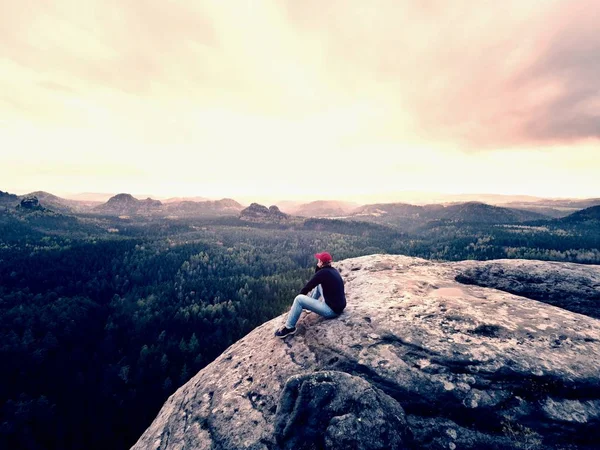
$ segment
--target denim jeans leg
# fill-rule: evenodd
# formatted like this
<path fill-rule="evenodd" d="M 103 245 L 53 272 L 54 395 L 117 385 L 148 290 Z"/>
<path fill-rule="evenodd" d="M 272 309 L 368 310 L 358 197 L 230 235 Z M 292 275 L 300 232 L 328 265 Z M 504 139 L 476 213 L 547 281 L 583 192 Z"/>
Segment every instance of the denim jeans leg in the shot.
<path fill-rule="evenodd" d="M 295 298 L 287 318 L 286 325 L 287 328 L 294 328 L 300 316 L 303 309 L 307 309 L 327 318 L 332 318 L 338 315 L 325 303 L 308 296 L 300 294 Z"/>
<path fill-rule="evenodd" d="M 318 298 L 322 296 L 322 290 L 321 285 L 317 285 L 313 290 L 310 296 L 311 297 L 315 299 L 320 299 Z"/>

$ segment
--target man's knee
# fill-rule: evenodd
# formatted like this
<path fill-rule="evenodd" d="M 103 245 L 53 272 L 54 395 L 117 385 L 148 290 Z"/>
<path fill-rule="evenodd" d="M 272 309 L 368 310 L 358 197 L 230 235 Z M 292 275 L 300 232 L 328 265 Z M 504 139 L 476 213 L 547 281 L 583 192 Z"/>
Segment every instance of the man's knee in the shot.
<path fill-rule="evenodd" d="M 297 304 L 303 305 L 304 303 L 304 296 L 301 294 L 300 294 L 296 296 L 294 300 L 294 303 L 299 303 Z"/>

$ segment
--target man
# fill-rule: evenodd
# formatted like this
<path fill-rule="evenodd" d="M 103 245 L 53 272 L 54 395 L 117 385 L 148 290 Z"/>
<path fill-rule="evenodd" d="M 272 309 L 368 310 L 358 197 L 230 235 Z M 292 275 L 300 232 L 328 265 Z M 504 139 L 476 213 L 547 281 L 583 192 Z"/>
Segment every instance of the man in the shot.
<path fill-rule="evenodd" d="M 282 338 L 292 335 L 296 332 L 296 324 L 300 316 L 303 309 L 309 310 L 327 318 L 333 318 L 339 316 L 346 306 L 346 302 L 343 279 L 337 269 L 331 267 L 332 257 L 328 252 L 314 254 L 318 260 L 316 273 L 306 284 L 295 299 L 289 313 L 284 327 L 275 332 L 275 336 Z M 318 298 L 320 296 L 319 285 L 321 288 L 324 301 L 319 301 Z M 312 297 L 307 295 L 314 288 L 314 292 Z"/>

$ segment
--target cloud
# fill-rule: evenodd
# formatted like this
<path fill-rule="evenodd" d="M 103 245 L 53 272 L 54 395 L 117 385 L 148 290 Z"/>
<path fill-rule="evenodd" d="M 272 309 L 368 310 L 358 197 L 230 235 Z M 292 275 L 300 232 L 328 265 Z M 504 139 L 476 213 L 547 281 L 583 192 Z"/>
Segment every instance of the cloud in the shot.
<path fill-rule="evenodd" d="M 336 77 L 339 85 L 357 97 L 376 97 L 389 118 L 378 123 L 374 135 L 394 140 L 416 136 L 434 143 L 453 142 L 466 151 L 524 146 L 537 143 L 570 143 L 591 138 L 599 138 L 600 35 L 597 31 L 597 18 L 600 14 L 600 4 L 596 0 L 570 1 L 518 1 L 482 4 L 466 1 L 389 2 L 385 1 L 348 8 L 346 2 L 330 2 L 326 5 L 288 2 L 290 21 L 308 34 L 315 34 L 326 48 L 329 75 Z M 407 136 L 406 125 L 413 127 L 413 136 Z M 311 15 L 312 7 L 319 8 L 319 15 Z"/>
<path fill-rule="evenodd" d="M 51 81 L 41 81 L 37 83 L 40 87 L 42 87 L 51 91 L 57 91 L 71 93 L 76 92 L 70 87 L 66 86 L 62 84 Z"/>
<path fill-rule="evenodd" d="M 600 17 L 600 3 L 592 0 L 568 3 L 559 9 L 553 22 L 554 26 L 548 37 L 546 46 L 532 66 L 522 79 L 525 86 L 532 87 L 541 80 L 550 80 L 558 86 L 555 95 L 545 101 L 531 114 L 532 118 L 525 126 L 525 131 L 528 136 L 543 141 L 569 141 L 587 138 L 600 138 L 600 33 L 598 33 L 598 17 Z"/>
<path fill-rule="evenodd" d="M 298 142 L 327 147 L 332 159 L 369 148 L 402 148 L 405 154 L 413 146 L 471 151 L 544 146 L 599 138 L 600 37 L 594 20 L 600 13 L 598 0 L 509 0 L 502 2 L 381 0 L 377 2 L 268 0 L 257 2 L 90 0 L 84 3 L 68 0 L 55 1 L 24 0 L 8 3 L 0 18 L 0 83 L 12 87 L 0 94 L 0 116 L 46 126 L 91 128 L 94 133 L 124 137 L 142 147 L 160 143 L 207 149 L 215 145 L 234 153 L 239 145 L 256 143 L 265 158 L 287 145 L 298 151 Z M 223 121 L 233 117 L 229 128 Z"/>

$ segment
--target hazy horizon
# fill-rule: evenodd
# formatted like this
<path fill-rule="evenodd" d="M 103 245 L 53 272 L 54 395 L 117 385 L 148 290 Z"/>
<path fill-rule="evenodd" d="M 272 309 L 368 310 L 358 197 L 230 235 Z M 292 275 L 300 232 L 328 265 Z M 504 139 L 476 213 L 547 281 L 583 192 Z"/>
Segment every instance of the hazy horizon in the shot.
<path fill-rule="evenodd" d="M 453 193 L 431 192 L 413 192 L 407 191 L 373 197 L 340 197 L 336 198 L 324 197 L 305 198 L 283 197 L 256 197 L 243 195 L 232 197 L 223 196 L 209 197 L 200 195 L 188 196 L 161 196 L 150 193 L 116 192 L 54 192 L 43 189 L 37 189 L 32 191 L 4 191 L 13 194 L 22 196 L 36 192 L 44 192 L 70 200 L 106 202 L 109 198 L 119 194 L 130 194 L 135 198 L 141 200 L 148 198 L 164 201 L 176 198 L 189 199 L 195 199 L 195 201 L 212 201 L 230 198 L 246 205 L 254 202 L 267 205 L 278 204 L 300 205 L 320 201 L 334 201 L 351 204 L 361 205 L 383 203 L 398 203 L 421 204 L 444 203 L 476 201 L 485 202 L 492 204 L 497 203 L 521 202 L 549 200 L 577 200 L 590 199 L 599 197 L 543 197 L 524 194 L 511 195 L 488 193 Z"/>
<path fill-rule="evenodd" d="M 56 195 L 81 192 L 149 193 L 159 198 L 190 197 L 308 201 L 333 199 L 371 203 L 412 195 L 498 194 L 558 198 L 600 198 L 600 127 L 600 58 L 600 35 L 597 31 L 600 1 L 524 0 L 498 3 L 381 1 L 376 3 L 265 1 L 238 3 L 199 1 L 124 3 L 26 0 L 6 4 L 0 17 L 0 79 L 6 88 L 0 95 L 0 188 L 19 194 L 43 189 Z"/>

